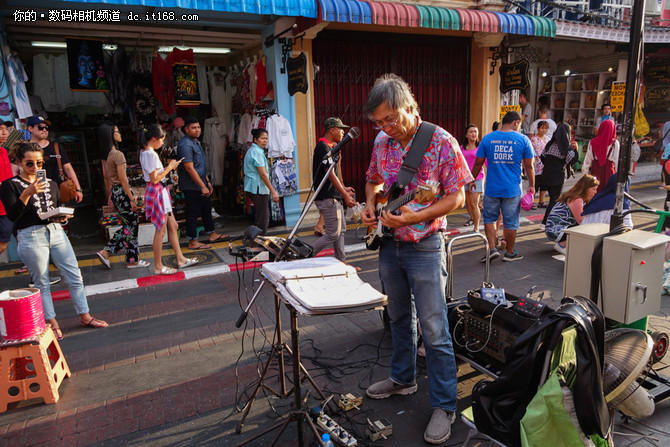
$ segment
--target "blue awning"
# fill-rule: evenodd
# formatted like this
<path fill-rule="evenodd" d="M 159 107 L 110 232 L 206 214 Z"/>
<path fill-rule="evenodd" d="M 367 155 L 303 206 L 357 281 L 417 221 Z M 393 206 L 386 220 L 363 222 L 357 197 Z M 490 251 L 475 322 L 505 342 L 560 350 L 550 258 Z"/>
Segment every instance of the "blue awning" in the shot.
<path fill-rule="evenodd" d="M 329 21 L 351 23 L 359 23 L 372 24 L 372 10 L 369 4 L 365 2 L 354 0 L 319 0 L 321 7 L 321 13 L 320 17 L 322 20 Z"/>
<path fill-rule="evenodd" d="M 297 17 L 297 16 L 317 18 L 317 0 L 60 0 L 60 1 L 72 3 L 111 5 L 136 6 L 143 6 L 170 9 L 178 8 L 195 11 L 206 11 L 240 13 Z"/>
<path fill-rule="evenodd" d="M 500 23 L 499 31 L 505 33 L 527 35 L 534 35 L 534 25 L 532 20 L 528 17 L 522 15 L 502 13 L 495 12 L 499 19 Z"/>

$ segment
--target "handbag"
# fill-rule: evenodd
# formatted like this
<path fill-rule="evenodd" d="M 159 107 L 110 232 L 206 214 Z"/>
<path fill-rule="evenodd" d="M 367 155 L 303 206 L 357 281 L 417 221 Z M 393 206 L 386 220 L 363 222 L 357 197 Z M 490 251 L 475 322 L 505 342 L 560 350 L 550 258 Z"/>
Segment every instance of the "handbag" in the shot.
<path fill-rule="evenodd" d="M 76 198 L 76 187 L 73 181 L 67 177 L 64 173 L 62 165 L 58 142 L 55 142 L 54 145 L 61 183 L 60 182 L 59 188 L 60 198 L 62 203 L 67 203 Z"/>
<path fill-rule="evenodd" d="M 670 127 L 663 136 L 656 141 L 653 147 L 653 153 L 658 153 L 659 155 L 659 161 L 661 165 L 663 165 L 665 160 L 663 157 L 664 148 L 663 146 L 663 142 L 670 131 Z"/>

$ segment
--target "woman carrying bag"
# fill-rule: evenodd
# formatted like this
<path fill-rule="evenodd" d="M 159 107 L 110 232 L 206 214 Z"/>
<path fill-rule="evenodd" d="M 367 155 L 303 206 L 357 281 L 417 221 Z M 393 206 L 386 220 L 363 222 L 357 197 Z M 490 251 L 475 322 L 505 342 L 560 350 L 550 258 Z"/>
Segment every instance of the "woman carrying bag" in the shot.
<path fill-rule="evenodd" d="M 542 182 L 543 186 L 549 194 L 550 199 L 546 209 L 542 224 L 545 225 L 552 208 L 561 194 L 566 177 L 566 168 L 570 167 L 578 161 L 578 155 L 573 145 L 570 140 L 570 135 L 571 129 L 569 125 L 561 122 L 558 126 L 551 139 L 546 145 L 541 157 L 543 165 Z"/>

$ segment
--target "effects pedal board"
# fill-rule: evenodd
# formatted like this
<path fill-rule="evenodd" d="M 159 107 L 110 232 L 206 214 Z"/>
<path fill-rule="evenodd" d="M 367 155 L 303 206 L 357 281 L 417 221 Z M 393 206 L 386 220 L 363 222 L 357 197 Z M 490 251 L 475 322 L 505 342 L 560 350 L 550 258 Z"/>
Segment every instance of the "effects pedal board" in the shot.
<path fill-rule="evenodd" d="M 513 309 L 516 313 L 522 316 L 536 319 L 541 317 L 546 307 L 546 304 L 532 299 L 527 297 L 522 297 L 514 304 Z"/>
<path fill-rule="evenodd" d="M 366 434 L 371 441 L 376 441 L 380 439 L 380 438 L 386 440 L 392 433 L 392 424 L 385 418 L 373 422 L 369 419 L 366 420 L 368 424 L 366 430 Z"/>
<path fill-rule="evenodd" d="M 316 420 L 318 426 L 330 435 L 332 441 L 345 447 L 353 447 L 357 446 L 357 440 L 343 428 L 332 419 L 331 417 L 324 413 L 322 413 Z"/>
<path fill-rule="evenodd" d="M 358 407 L 362 404 L 363 398 L 361 397 L 355 397 L 353 394 L 349 393 L 341 396 L 338 402 L 338 406 L 345 412 L 350 410 L 354 408 L 361 409 Z"/>

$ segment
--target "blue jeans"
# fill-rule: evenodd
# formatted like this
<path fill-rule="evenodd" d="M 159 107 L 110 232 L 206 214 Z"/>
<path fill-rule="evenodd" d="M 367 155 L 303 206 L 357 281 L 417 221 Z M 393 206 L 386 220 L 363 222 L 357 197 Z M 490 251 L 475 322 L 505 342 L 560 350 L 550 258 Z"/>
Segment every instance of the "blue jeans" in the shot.
<path fill-rule="evenodd" d="M 390 379 L 401 385 L 415 384 L 416 374 L 417 334 L 416 317 L 420 321 L 426 352 L 431 406 L 451 412 L 456 411 L 457 395 L 457 371 L 452 342 L 448 326 L 445 292 L 447 275 L 444 239 L 440 232 L 415 243 L 396 241 L 392 239 L 385 240 L 380 248 L 379 261 L 379 269 L 385 292 L 388 296 L 388 311 L 391 322 L 391 331 L 393 343 Z"/>
<path fill-rule="evenodd" d="M 61 225 L 56 223 L 51 223 L 47 225 L 37 225 L 18 230 L 18 255 L 28 268 L 36 287 L 40 290 L 45 319 L 50 320 L 56 317 L 50 290 L 49 269 L 50 260 L 55 264 L 69 288 L 71 299 L 76 311 L 80 315 L 90 312 L 88 305 L 81 274 L 74 251 Z"/>
<path fill-rule="evenodd" d="M 503 224 L 506 230 L 518 230 L 520 217 L 520 204 L 522 195 L 509 198 L 504 198 L 492 197 L 484 195 L 483 204 L 483 211 L 482 215 L 484 224 L 491 224 L 497 221 L 502 212 Z"/>

